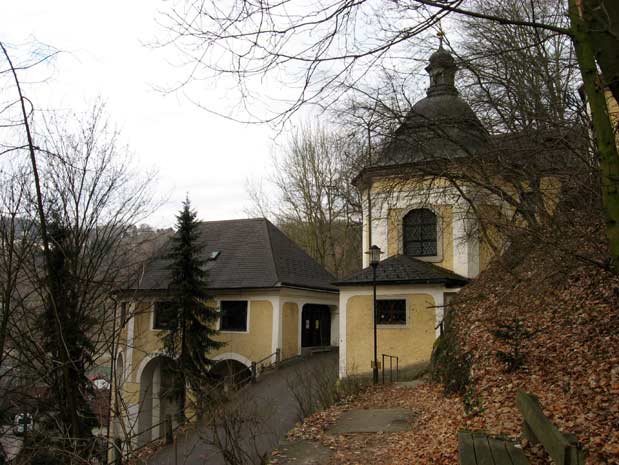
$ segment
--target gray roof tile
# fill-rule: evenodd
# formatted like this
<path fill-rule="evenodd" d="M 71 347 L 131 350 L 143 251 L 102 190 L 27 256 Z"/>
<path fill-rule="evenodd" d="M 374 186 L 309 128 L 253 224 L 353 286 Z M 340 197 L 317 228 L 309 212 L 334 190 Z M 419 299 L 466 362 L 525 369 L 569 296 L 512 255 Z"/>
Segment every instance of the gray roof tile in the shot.
<path fill-rule="evenodd" d="M 376 284 L 444 284 L 450 286 L 461 286 L 468 283 L 469 279 L 431 263 L 422 261 L 415 258 L 404 255 L 396 255 L 381 261 L 377 267 L 376 272 Z M 334 283 L 339 286 L 351 286 L 372 284 L 372 267 L 367 267 L 343 280 Z"/>
<path fill-rule="evenodd" d="M 205 243 L 205 257 L 216 251 L 220 252 L 216 259 L 207 262 L 207 286 L 212 289 L 239 289 L 285 287 L 300 287 L 333 291 L 337 290 L 332 284 L 334 277 L 265 218 L 233 220 L 202 222 L 200 226 L 200 238 Z M 167 290 L 170 279 L 169 269 L 170 261 L 165 258 L 169 244 L 146 267 L 137 289 L 142 290 Z"/>

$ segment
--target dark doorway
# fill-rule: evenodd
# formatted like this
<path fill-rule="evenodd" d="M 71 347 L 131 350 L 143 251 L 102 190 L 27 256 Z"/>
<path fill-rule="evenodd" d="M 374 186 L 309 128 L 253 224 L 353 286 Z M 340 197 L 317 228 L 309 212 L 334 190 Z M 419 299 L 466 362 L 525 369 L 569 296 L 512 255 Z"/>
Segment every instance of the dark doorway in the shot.
<path fill-rule="evenodd" d="M 302 315 L 302 347 L 330 346 L 331 315 L 329 306 L 325 305 L 311 304 L 307 304 L 303 306 Z"/>
<path fill-rule="evenodd" d="M 251 377 L 251 373 L 250 369 L 240 362 L 233 360 L 225 359 L 227 360 L 217 361 L 210 370 L 210 373 L 217 382 L 223 382 L 228 385 L 239 386 L 249 381 Z"/>

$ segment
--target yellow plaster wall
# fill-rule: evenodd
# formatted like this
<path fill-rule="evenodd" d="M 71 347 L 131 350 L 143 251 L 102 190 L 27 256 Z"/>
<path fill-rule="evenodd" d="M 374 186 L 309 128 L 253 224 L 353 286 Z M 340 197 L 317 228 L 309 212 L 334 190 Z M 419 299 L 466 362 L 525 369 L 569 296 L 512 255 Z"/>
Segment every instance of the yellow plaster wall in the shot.
<path fill-rule="evenodd" d="M 260 360 L 272 353 L 272 329 L 273 307 L 269 300 L 253 300 L 249 299 L 249 331 L 245 333 L 222 332 L 216 338 L 226 343 L 223 347 L 209 354 L 215 356 L 222 353 L 234 352 L 254 361 Z M 134 382 L 137 371 L 145 357 L 153 353 L 161 352 L 163 348 L 162 338 L 163 331 L 152 330 L 152 302 L 138 302 L 133 316 L 134 332 L 132 362 L 132 372 L 124 384 L 123 399 L 129 403 L 139 402 L 139 382 Z M 126 337 L 119 346 L 123 352 L 125 367 L 127 363 Z M 208 303 L 213 305 L 214 301 Z"/>
<path fill-rule="evenodd" d="M 445 178 L 435 177 L 428 177 L 420 176 L 411 178 L 412 172 L 406 175 L 409 179 L 399 178 L 396 176 L 380 178 L 374 180 L 371 187 L 372 193 L 392 193 L 418 191 L 427 191 L 430 189 L 448 189 L 453 187 L 452 183 Z"/>
<path fill-rule="evenodd" d="M 400 367 L 429 360 L 435 339 L 435 318 L 434 299 L 428 294 L 410 294 L 393 298 L 407 298 L 407 325 L 403 327 L 384 327 L 378 326 L 377 337 L 378 358 L 380 363 L 382 353 L 398 356 Z M 373 358 L 373 343 L 372 296 L 354 296 L 349 299 L 347 304 L 346 325 L 346 350 L 347 374 L 370 372 Z"/>
<path fill-rule="evenodd" d="M 218 333 L 217 339 L 224 342 L 224 346 L 216 351 L 212 351 L 212 356 L 223 353 L 231 352 L 239 354 L 253 361 L 257 361 L 262 359 L 272 353 L 272 343 L 273 307 L 270 301 L 266 300 L 249 300 L 249 330 L 247 333 L 225 332 Z"/>
<path fill-rule="evenodd" d="M 282 311 L 282 324 L 283 338 L 282 357 L 285 359 L 297 355 L 299 352 L 299 341 L 298 337 L 299 327 L 299 311 L 297 303 L 284 303 Z"/>
<path fill-rule="evenodd" d="M 442 260 L 439 262 L 432 262 L 437 265 L 453 271 L 453 208 L 449 205 L 431 205 L 432 209 L 436 210 L 439 214 L 441 243 L 442 251 Z M 400 253 L 403 233 L 402 224 L 402 216 L 405 209 L 397 208 L 391 208 L 388 214 L 388 243 L 387 258 Z"/>

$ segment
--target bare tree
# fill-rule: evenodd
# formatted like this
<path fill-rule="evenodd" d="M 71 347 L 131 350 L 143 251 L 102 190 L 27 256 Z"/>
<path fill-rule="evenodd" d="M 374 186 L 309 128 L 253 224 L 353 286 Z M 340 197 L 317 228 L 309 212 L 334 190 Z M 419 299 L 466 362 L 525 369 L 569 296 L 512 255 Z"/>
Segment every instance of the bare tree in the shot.
<path fill-rule="evenodd" d="M 33 438 L 33 448 L 24 452 L 31 455 L 50 454 L 65 463 L 86 461 L 93 452 L 92 428 L 97 421 L 91 408 L 94 397 L 93 387 L 86 374 L 89 369 L 108 360 L 115 307 L 108 302 L 110 292 L 126 279 L 127 270 L 133 265 L 125 238 L 135 222 L 142 220 L 151 210 L 153 196 L 150 189 L 153 179 L 150 175 L 140 175 L 132 170 L 129 156 L 118 143 L 118 133 L 108 125 L 101 105 L 95 105 L 88 115 L 56 116 L 46 121 L 42 133 L 35 135 L 41 144 L 36 148 L 49 247 L 47 262 L 39 247 L 32 247 L 26 269 L 22 273 L 20 292 L 29 294 L 14 310 L 10 330 L 10 343 L 14 350 L 14 359 L 30 393 L 34 388 L 38 397 L 39 423 L 44 431 L 43 436 Z M 27 203 L 20 212 L 36 232 L 36 239 L 39 244 L 43 233 L 36 204 Z M 28 191 L 28 202 L 37 197 Z"/>
<path fill-rule="evenodd" d="M 360 200 L 357 192 L 351 185 L 351 175 L 355 172 L 359 146 L 355 141 L 335 133 L 330 133 L 323 127 L 304 126 L 292 135 L 279 156 L 274 159 L 272 181 L 278 196 L 270 212 L 284 231 L 322 265 L 339 277 L 347 274 L 359 268 L 360 245 L 358 241 L 360 226 Z M 251 195 L 257 200 L 257 209 L 263 211 L 269 209 L 259 202 L 261 197 L 255 190 Z"/>
<path fill-rule="evenodd" d="M 189 85 L 209 76 L 233 75 L 238 81 L 240 103 L 255 111 L 251 99 L 263 97 L 257 84 L 272 79 L 279 89 L 292 89 L 288 100 L 278 92 L 275 103 L 285 103 L 252 120 L 269 121 L 284 121 L 305 104 L 316 104 L 323 108 L 329 108 L 364 80 L 368 80 L 387 65 L 404 66 L 412 43 L 437 26 L 440 20 L 449 15 L 460 15 L 501 25 L 510 25 L 541 38 L 543 34 L 564 35 L 571 40 L 584 85 L 593 123 L 596 149 L 600 159 L 599 171 L 601 182 L 602 201 L 610 250 L 611 265 L 619 259 L 619 192 L 616 174 L 619 170 L 619 158 L 607 109 L 604 91 L 597 66 L 612 73 L 613 53 L 619 41 L 612 33 L 616 26 L 613 21 L 617 7 L 611 0 L 581 0 L 520 2 L 531 3 L 531 17 L 521 17 L 475 8 L 475 3 L 461 0 L 422 0 L 385 2 L 340 0 L 326 5 L 318 2 L 292 6 L 287 2 L 275 4 L 246 0 L 237 0 L 221 6 L 220 2 L 205 2 L 189 0 L 170 10 L 166 16 L 170 40 L 183 53 L 190 71 L 181 85 Z M 569 22 L 559 24 L 542 15 L 547 5 L 557 5 L 556 14 L 569 16 Z M 206 104 L 208 110 L 218 112 Z"/>

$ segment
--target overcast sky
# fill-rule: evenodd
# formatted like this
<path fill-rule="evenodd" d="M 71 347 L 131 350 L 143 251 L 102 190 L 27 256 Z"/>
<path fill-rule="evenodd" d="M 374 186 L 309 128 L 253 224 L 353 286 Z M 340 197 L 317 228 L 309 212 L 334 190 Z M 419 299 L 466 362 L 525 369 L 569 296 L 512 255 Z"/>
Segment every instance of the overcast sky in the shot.
<path fill-rule="evenodd" d="M 0 4 L 0 40 L 16 45 L 36 40 L 63 51 L 55 60 L 50 79 L 43 83 L 29 85 L 29 95 L 35 95 L 35 107 L 85 111 L 98 96 L 107 103 L 107 113 L 135 154 L 141 167 L 145 170 L 155 168 L 159 173 L 159 193 L 167 197 L 168 202 L 149 219 L 149 223 L 160 227 L 171 226 L 185 194 L 189 194 L 201 220 L 211 220 L 244 217 L 244 210 L 249 204 L 245 181 L 263 177 L 268 173 L 271 157 L 273 132 L 267 127 L 242 125 L 209 114 L 198 108 L 182 95 L 161 93 L 154 88 L 172 84 L 178 75 L 171 64 L 170 54 L 143 45 L 153 41 L 161 31 L 156 21 L 158 9 L 166 9 L 167 2 L 154 0 L 113 0 L 98 2 L 71 0 L 3 0 Z M 212 99 L 221 98 L 225 88 L 219 92 L 216 85 Z"/>

